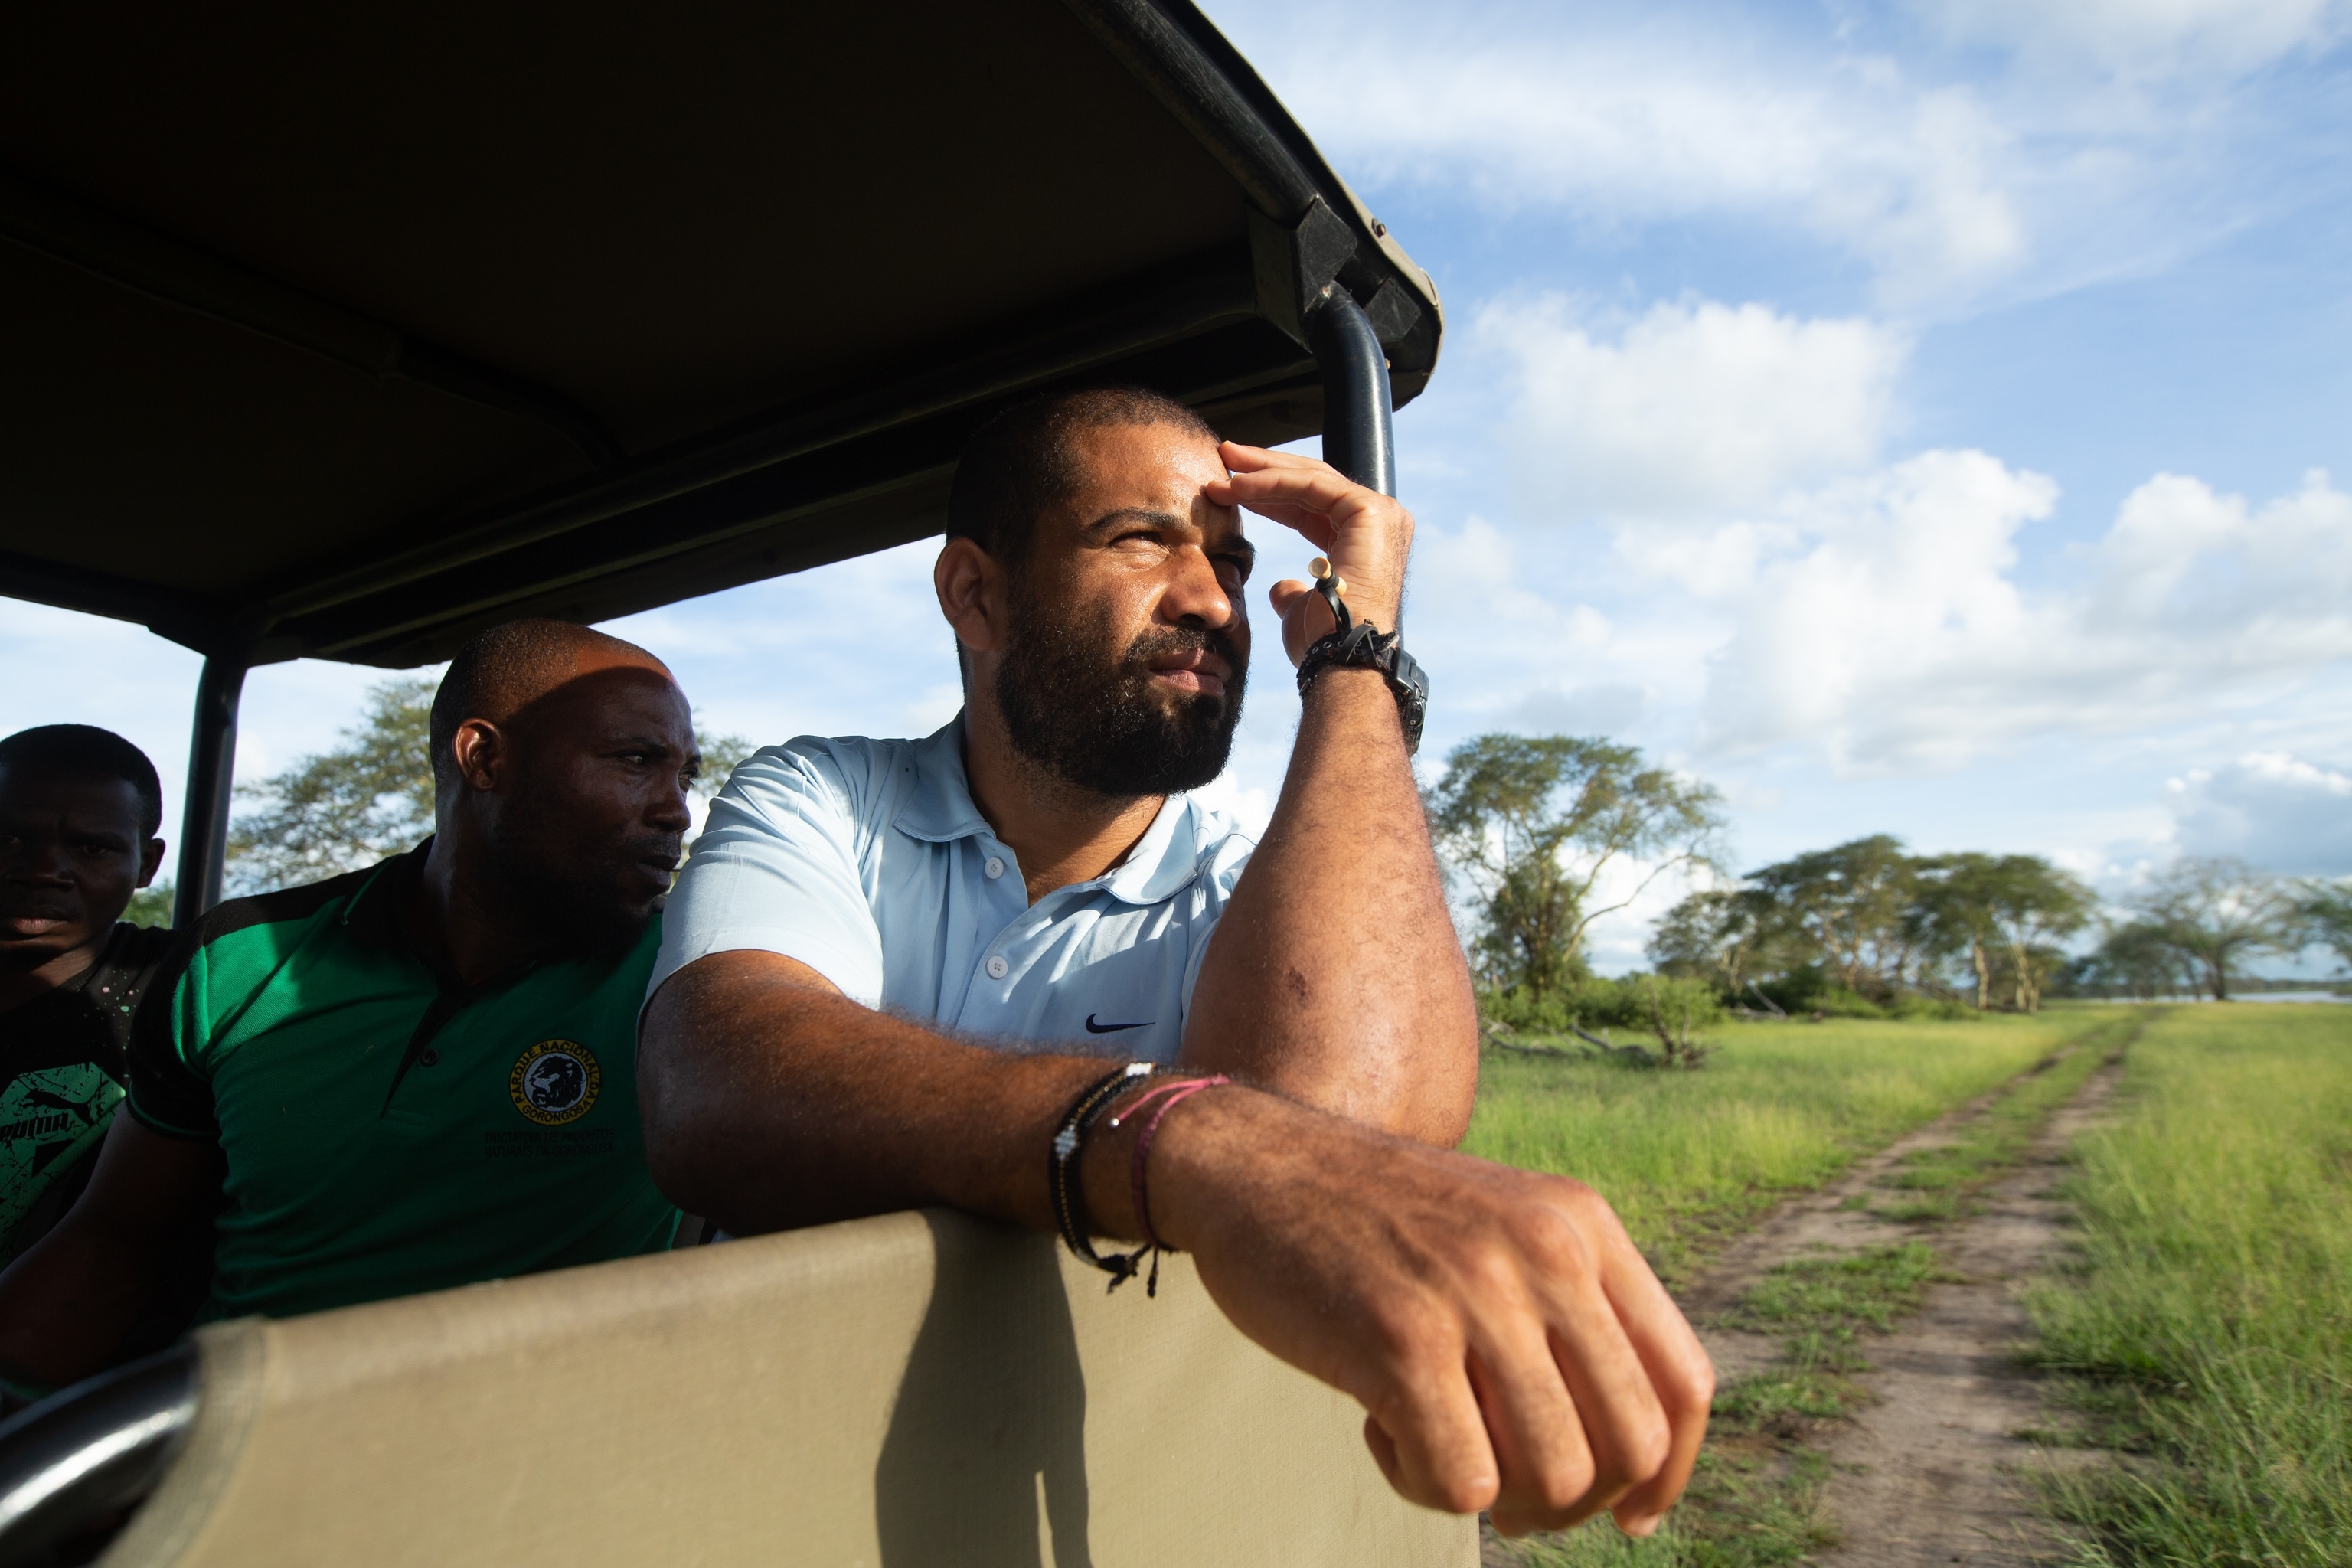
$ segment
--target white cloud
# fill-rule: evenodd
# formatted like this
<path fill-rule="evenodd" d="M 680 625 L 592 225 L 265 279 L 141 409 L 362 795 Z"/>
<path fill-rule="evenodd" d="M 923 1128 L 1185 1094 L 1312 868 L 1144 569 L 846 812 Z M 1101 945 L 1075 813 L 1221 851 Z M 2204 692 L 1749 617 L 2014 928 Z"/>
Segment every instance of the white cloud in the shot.
<path fill-rule="evenodd" d="M 1417 531 L 1405 614 L 1415 627 L 1434 616 L 1442 625 L 1469 623 L 1482 645 L 1590 651 L 1609 645 L 1613 629 L 1608 616 L 1588 604 L 1561 602 L 1549 581 L 1530 575 L 1513 538 L 1484 517 L 1473 513 L 1453 535 L 1425 525 Z"/>
<path fill-rule="evenodd" d="M 934 732 L 952 720 L 963 708 L 963 689 L 959 681 L 930 685 L 919 697 L 906 706 L 905 722 L 908 735 L 920 736 Z"/>
<path fill-rule="evenodd" d="M 2294 53 L 2316 53 L 2342 39 L 2352 11 L 2342 0 L 1928 0 L 1916 7 L 1926 20 L 1949 38 L 2013 49 L 2038 63 L 2077 65 L 2135 77 L 2183 74 L 2235 76 L 2261 68 Z"/>
<path fill-rule="evenodd" d="M 1580 251 L 1676 226 L 1705 252 L 1755 243 L 1815 245 L 1828 252 L 1816 279 L 1858 271 L 1879 309 L 1938 319 L 2167 266 L 2262 219 L 2311 207 L 2341 188 L 2335 115 L 2262 74 L 2289 58 L 2315 58 L 2344 37 L 2352 0 L 1933 0 L 1815 7 L 1701 6 L 1660 0 L 1562 6 L 1406 6 L 1398 0 L 1228 0 L 1216 14 L 1350 178 L 1377 199 L 1473 203 L 1504 216 L 1557 212 L 1577 225 Z"/>
<path fill-rule="evenodd" d="M 0 597 L 0 662 L 11 678 L 0 687 L 0 735 L 41 723 L 81 721 L 115 731 L 140 747 L 156 766 L 164 795 L 163 835 L 176 856 L 193 703 L 202 662 L 200 656 L 127 623 Z M 247 673 L 241 698 L 236 777 L 251 783 L 338 742 L 341 730 L 361 720 L 366 689 L 396 673 L 365 667 L 302 660 L 260 667 Z"/>
<path fill-rule="evenodd" d="M 1690 892 L 1714 884 L 1715 879 L 1706 870 L 1678 865 L 1661 869 L 1656 864 L 1635 859 L 1617 859 L 1605 866 L 1593 891 L 1593 903 L 1603 907 L 1627 899 L 1626 906 L 1599 916 L 1586 931 L 1587 958 L 1598 973 L 1618 974 L 1649 967 L 1646 945 L 1657 921 Z"/>
<path fill-rule="evenodd" d="M 1515 363 L 1517 400 L 1514 435 L 1521 462 L 1549 501 L 1576 514 L 1675 513 L 1750 506 L 1771 501 L 1785 487 L 1868 464 L 1876 456 L 1908 343 L 1901 333 L 1863 319 L 1805 320 L 1751 303 L 1735 307 L 1710 300 L 1660 302 L 1633 319 L 1598 323 L 1580 319 L 1566 298 L 1490 305 L 1476 321 L 1479 342 Z"/>
<path fill-rule="evenodd" d="M 1797 228 L 1847 250 L 1874 267 L 1892 296 L 1907 301 L 1972 288 L 2017 266 L 2028 252 L 2027 229 L 2003 181 L 2007 134 L 1967 88 L 1919 85 L 1885 59 L 1847 60 L 1754 37 L 1729 38 L 1721 21 L 1627 31 L 1521 29 L 1491 42 L 1466 29 L 1394 28 L 1351 16 L 1347 30 L 1286 31 L 1265 53 L 1292 106 L 1363 184 L 1458 188 L 1502 209 L 1557 205 L 1601 229 L 1727 216 Z"/>
<path fill-rule="evenodd" d="M 2192 479 L 2159 475 L 2127 497 L 2107 535 L 2082 553 L 2084 583 L 2029 595 L 2016 580 L 2019 532 L 2052 512 L 2057 487 L 1979 452 L 1935 451 L 1792 500 L 1761 521 L 1727 525 L 1705 541 L 1659 544 L 1633 528 L 1620 531 L 1620 553 L 1656 575 L 1675 579 L 1732 621 L 1730 637 L 1715 651 L 1700 724 L 1705 745 L 1732 754 L 1792 742 L 1820 745 L 1843 772 L 1902 773 L 1950 768 L 2032 734 L 2144 731 L 2278 698 L 2352 655 L 2352 500 L 2315 472 L 2302 489 L 2257 510 Z"/>
<path fill-rule="evenodd" d="M 2086 605 L 2085 625 L 2103 635 L 2126 635 L 2161 624 L 2184 644 L 2199 638 L 2198 660 L 2220 678 L 2264 672 L 2283 665 L 2343 657 L 2352 636 L 2352 500 L 2333 487 L 2326 471 L 2314 469 L 2298 490 L 2253 511 L 2242 497 L 2218 495 L 2200 479 L 2167 474 L 2157 476 L 2127 498 L 2112 530 L 2091 553 L 2098 575 Z"/>
<path fill-rule="evenodd" d="M 939 610 L 929 574 L 939 542 L 928 540 L 751 584 L 609 623 L 605 629 L 643 644 L 671 665 L 706 726 L 742 734 L 759 743 L 779 742 L 799 734 L 928 734 L 959 706 L 953 638 Z"/>
<path fill-rule="evenodd" d="M 1538 516 L 1566 542 L 1596 521 L 1613 535 L 1615 583 L 1569 542 L 1544 559 L 1535 536 L 1473 519 L 1454 539 L 1432 531 L 1420 566 L 1445 653 L 1488 691 L 1470 702 L 1485 721 L 1650 733 L 1690 713 L 1697 753 L 1719 762 L 1792 745 L 1819 752 L 1843 774 L 1894 775 L 1948 771 L 2041 733 L 2128 736 L 2144 747 L 2204 728 L 2187 757 L 2352 743 L 2352 724 L 2288 698 L 2352 656 L 2352 499 L 2314 469 L 2298 490 L 2257 507 L 2188 476 L 2158 473 L 2126 497 L 2103 538 L 2051 552 L 2032 591 L 2021 574 L 2021 544 L 2056 511 L 2058 485 L 1979 451 L 1935 450 L 1881 465 L 1907 340 L 1887 325 L 1685 299 L 1610 321 L 1580 318 L 1563 296 L 1496 304 L 1477 319 L 1477 345 L 1511 364 L 1508 441 Z"/>
<path fill-rule="evenodd" d="M 1983 742 L 1977 723 L 1954 730 L 1940 695 L 1963 669 L 1981 682 L 1986 661 L 2028 661 L 2026 610 L 2008 574 L 2016 561 L 2012 537 L 2022 522 L 2049 514 L 2056 488 L 2041 476 L 2015 474 L 1982 453 L 1933 451 L 1863 479 L 1843 481 L 1790 503 L 1772 525 L 1737 524 L 1722 531 L 1726 557 L 1747 569 L 1730 581 L 1705 569 L 1687 579 L 1729 610 L 1736 629 L 1715 655 L 1699 733 L 1707 746 L 1738 752 L 1800 737 L 1822 740 L 1842 767 L 1932 766 L 1958 762 Z M 1672 569 L 1698 552 L 1686 542 L 1663 559 L 1630 530 L 1620 536 L 1621 553 Z"/>
<path fill-rule="evenodd" d="M 2352 872 L 2352 773 L 2296 758 L 2282 751 L 2250 753 L 2219 769 L 2193 771 L 2167 784 L 2167 798 L 2174 815 L 2178 845 L 2184 855 L 2234 857 L 2289 874 L 2341 876 Z"/>
<path fill-rule="evenodd" d="M 155 764 L 164 790 L 164 837 L 176 845 L 194 696 L 202 658 L 130 623 L 83 615 L 18 600 L 0 598 L 0 660 L 9 678 L 0 684 L 0 736 L 41 723 L 86 722 L 113 731 L 140 746 Z"/>
<path fill-rule="evenodd" d="M 1192 793 L 1196 798 L 1213 809 L 1227 815 L 1253 837 L 1262 837 L 1272 816 L 1273 795 L 1267 788 L 1245 784 L 1233 769 L 1229 769 L 1213 781 Z"/>
<path fill-rule="evenodd" d="M 1652 694 L 1643 687 L 1626 681 L 1593 681 L 1565 688 L 1547 685 L 1527 694 L 1504 722 L 1507 729 L 1543 733 L 1621 735 L 1635 729 L 1650 704 Z"/>

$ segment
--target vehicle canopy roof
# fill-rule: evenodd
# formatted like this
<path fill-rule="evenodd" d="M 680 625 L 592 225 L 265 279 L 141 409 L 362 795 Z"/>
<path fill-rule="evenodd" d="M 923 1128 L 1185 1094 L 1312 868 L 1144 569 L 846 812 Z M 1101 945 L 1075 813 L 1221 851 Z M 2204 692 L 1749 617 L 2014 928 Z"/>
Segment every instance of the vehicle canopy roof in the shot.
<path fill-rule="evenodd" d="M 235 667 L 306 655 L 402 668 L 445 657 L 477 628 L 521 614 L 595 621 L 937 532 L 959 445 L 995 408 L 1056 384 L 1139 381 L 1183 397 L 1234 437 L 1268 444 L 1317 432 L 1323 408 L 1306 321 L 1334 285 L 1362 306 L 1405 402 L 1433 369 L 1442 323 L 1434 287 L 1359 204 L 1245 62 L 1187 0 L 925 0 L 829 7 L 725 0 L 692 6 L 467 0 L 202 7 L 99 0 L 14 13 L 0 67 L 0 592 L 134 621 Z"/>

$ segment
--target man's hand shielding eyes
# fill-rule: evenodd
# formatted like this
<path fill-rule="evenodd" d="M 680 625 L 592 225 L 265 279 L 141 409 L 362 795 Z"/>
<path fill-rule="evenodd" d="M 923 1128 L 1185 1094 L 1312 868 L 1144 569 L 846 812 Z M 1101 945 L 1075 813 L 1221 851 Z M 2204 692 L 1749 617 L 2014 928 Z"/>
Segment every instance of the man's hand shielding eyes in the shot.
<path fill-rule="evenodd" d="M 1219 451 L 1232 476 L 1205 489 L 1207 498 L 1222 505 L 1237 506 L 1294 530 L 1322 552 L 1344 584 L 1343 596 L 1352 616 L 1387 632 L 1398 630 L 1405 572 L 1413 533 L 1413 517 L 1399 501 L 1355 482 L 1320 460 L 1226 441 Z M 1303 580 L 1287 579 L 1273 584 L 1268 595 L 1283 626 L 1285 649 L 1295 666 L 1311 644 L 1335 627 L 1328 608 Z"/>

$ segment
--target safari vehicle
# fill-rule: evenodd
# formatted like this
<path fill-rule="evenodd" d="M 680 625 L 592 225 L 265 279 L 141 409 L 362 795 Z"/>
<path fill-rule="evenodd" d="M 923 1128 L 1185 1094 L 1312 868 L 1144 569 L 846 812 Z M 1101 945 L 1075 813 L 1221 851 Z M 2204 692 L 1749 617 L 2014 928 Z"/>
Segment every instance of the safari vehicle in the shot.
<path fill-rule="evenodd" d="M 206 8 L 100 0 L 15 12 L 0 58 L 0 592 L 141 624 L 202 654 L 176 880 L 180 923 L 219 899 L 240 687 L 251 668 L 301 657 L 401 668 L 445 658 L 473 631 L 522 614 L 593 622 L 937 533 L 959 444 L 1008 402 L 1065 384 L 1137 381 L 1180 395 L 1234 437 L 1268 445 L 1320 433 L 1331 461 L 1392 494 L 1390 410 L 1426 384 L 1443 329 L 1436 291 L 1230 46 L 1187 0 L 915 0 L 887 5 L 561 6 L 514 0 Z M 1475 1558 L 1472 1527 L 1399 1502 L 1361 1449 L 1359 1411 L 1230 1330 L 1179 1259 L 1155 1301 L 1066 1270 L 1052 1243 L 940 1212 L 900 1215 L 287 1320 L 210 1325 L 188 1345 L 67 1391 L 0 1427 L 0 1564 L 32 1562 L 129 1512 L 107 1563 L 708 1563 L 1432 1564 Z"/>

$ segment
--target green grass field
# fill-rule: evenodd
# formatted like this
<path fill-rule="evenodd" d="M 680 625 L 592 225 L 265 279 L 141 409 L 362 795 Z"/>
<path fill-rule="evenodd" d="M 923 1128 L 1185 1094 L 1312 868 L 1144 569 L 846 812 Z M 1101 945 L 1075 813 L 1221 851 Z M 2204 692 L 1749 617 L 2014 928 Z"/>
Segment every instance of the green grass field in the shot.
<path fill-rule="evenodd" d="M 1603 1193 L 1670 1284 L 1701 1256 L 1708 1240 L 1740 1226 L 1789 1192 L 1820 1185 L 1857 1157 L 2019 1074 L 2068 1040 L 2116 1021 L 2125 1010 L 2102 1006 L 1959 1022 L 1864 1021 L 1734 1023 L 1718 1032 L 1719 1051 L 1696 1072 L 1642 1070 L 1607 1062 L 1487 1053 L 1467 1152 L 1508 1163 L 1577 1176 Z"/>
<path fill-rule="evenodd" d="M 2036 1360 L 2060 1373 L 2083 1418 L 2063 1440 L 2125 1451 L 2050 1483 L 2052 1508 L 2076 1533 L 2081 1568 L 2282 1568 L 2352 1563 L 2352 1007 L 2245 1005 L 2166 1008 L 2129 1047 L 2118 1118 L 2079 1142 L 2073 1189 L 2084 1222 L 2082 1266 L 2035 1294 Z M 1469 1147 L 1483 1155 L 1581 1176 L 1607 1194 L 1670 1277 L 1785 1191 L 1819 1185 L 1853 1158 L 2022 1072 L 2071 1039 L 2091 1044 L 2055 1070 L 2016 1081 L 1990 1116 L 1890 1173 L 1872 1207 L 1929 1223 L 1958 1216 L 1979 1180 L 2006 1164 L 2033 1129 L 2141 1020 L 2134 1010 L 2088 1007 L 1975 1023 L 1737 1025 L 1699 1073 L 1645 1072 L 1601 1062 L 1490 1057 Z M 1799 1561 L 1831 1539 L 1813 1505 L 1826 1461 L 1780 1428 L 1834 1415 L 1852 1400 L 1853 1337 L 1903 1309 L 1934 1264 L 1916 1242 L 1841 1262 L 1797 1261 L 1774 1273 L 1739 1311 L 1789 1340 L 1787 1362 L 1719 1394 L 1716 1436 L 1685 1512 L 1659 1542 L 1629 1543 L 1601 1527 L 1527 1544 L 1515 1554 L 1531 1568 L 1647 1564 L 1738 1568 Z"/>
<path fill-rule="evenodd" d="M 2129 1451 L 2123 1466 L 2095 1468 L 2057 1486 L 2053 1502 L 2082 1534 L 2081 1563 L 2263 1568 L 2352 1563 L 2352 1006 L 2247 1005 L 2184 1007 L 2168 1012 L 2129 1053 L 2123 1119 L 2080 1142 L 2074 1193 L 2084 1222 L 2084 1270 L 2042 1289 L 2032 1301 L 2042 1363 L 2070 1373 L 2093 1441 Z"/>
<path fill-rule="evenodd" d="M 1644 1072 L 1610 1064 L 1513 1058 L 1483 1083 L 1480 1130 L 1511 1128 L 1518 1158 L 1584 1175 L 1628 1213 L 1638 1238 L 1665 1263 L 1687 1262 L 1708 1236 L 1735 1226 L 1787 1191 L 1831 1179 L 1849 1162 L 1952 1107 L 1999 1089 L 1989 1113 L 1888 1172 L 1868 1205 L 1893 1217 L 1932 1225 L 1961 1217 L 1980 1187 L 2011 1162 L 2038 1127 L 2144 1020 L 2138 1009 L 2101 1008 L 1964 1022 L 1740 1026 L 1700 1073 Z M 1830 1468 L 1814 1435 L 1868 1399 L 1854 1375 L 1867 1369 L 1866 1342 L 1912 1309 L 1944 1268 L 1936 1248 L 1916 1232 L 1851 1258 L 1791 1259 L 1770 1271 L 1729 1312 L 1732 1324 L 1783 1342 L 1777 1363 L 1718 1388 L 1708 1445 L 1682 1506 L 1656 1539 L 1631 1542 L 1603 1523 L 1515 1544 L 1508 1554 L 1524 1568 L 1766 1568 L 1800 1562 L 1836 1541 L 1836 1526 L 1819 1508 Z M 2036 1072 L 2068 1043 L 2082 1046 Z"/>

